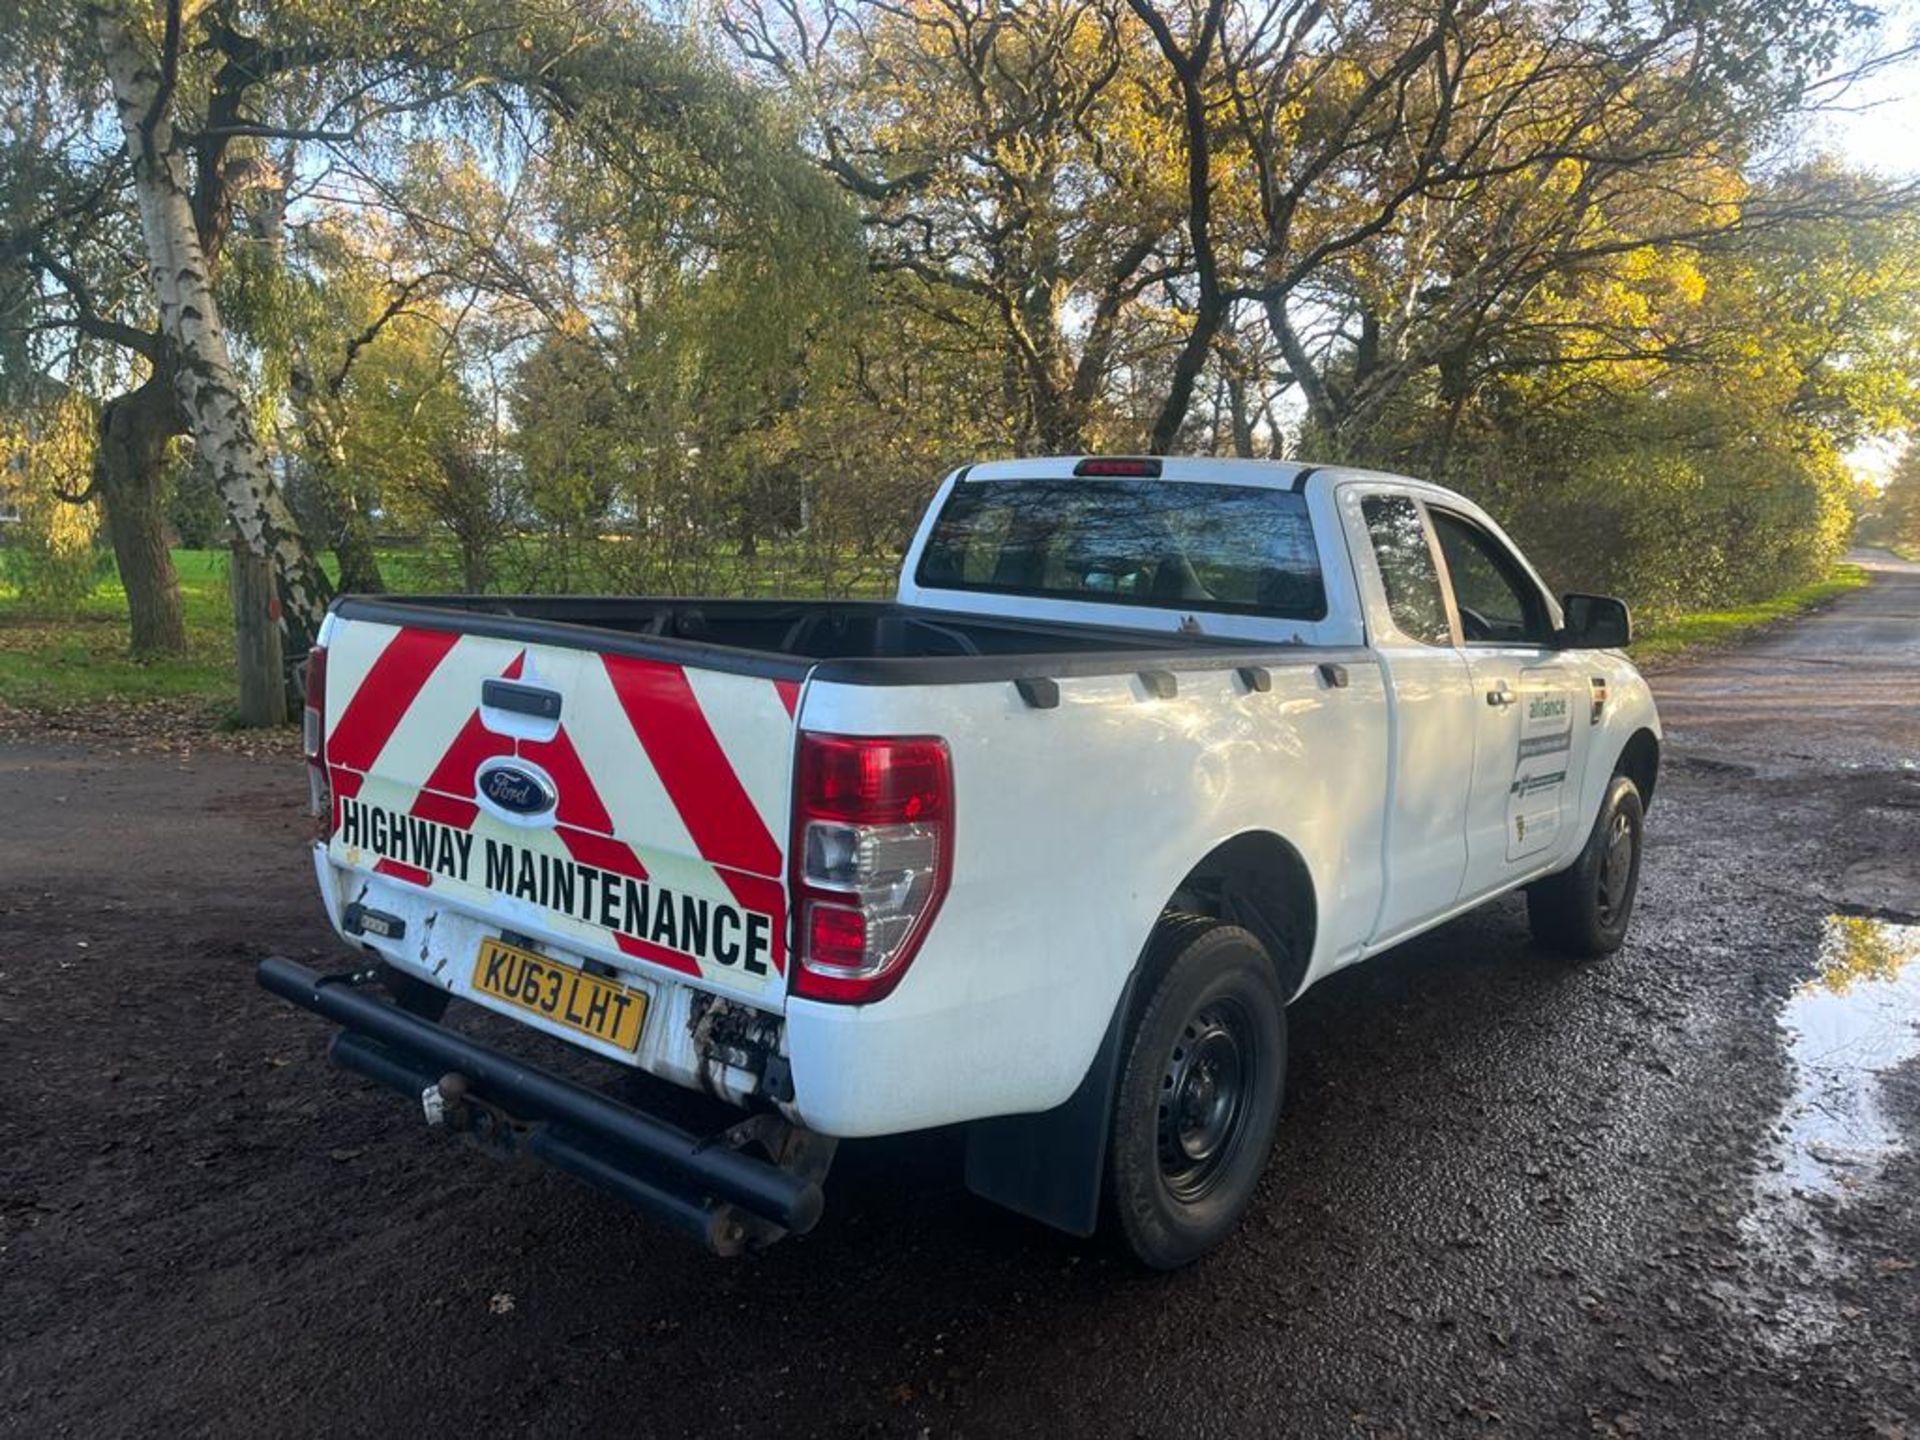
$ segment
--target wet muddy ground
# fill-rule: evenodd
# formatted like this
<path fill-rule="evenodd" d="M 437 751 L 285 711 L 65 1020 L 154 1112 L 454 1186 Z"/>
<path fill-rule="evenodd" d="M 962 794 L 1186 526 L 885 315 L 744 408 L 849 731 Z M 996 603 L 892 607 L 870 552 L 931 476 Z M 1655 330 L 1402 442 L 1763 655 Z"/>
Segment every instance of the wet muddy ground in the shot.
<path fill-rule="evenodd" d="M 296 763 L 13 737 L 0 748 L 0 1431 L 10 1435 L 607 1434 L 1920 1434 L 1920 966 L 1912 924 L 1920 921 L 1920 577 L 1887 568 L 1873 588 L 1762 642 L 1655 677 L 1671 731 L 1632 942 L 1608 963 L 1569 967 L 1531 949 L 1520 904 L 1505 901 L 1318 987 L 1293 1009 L 1293 1070 L 1281 1138 L 1254 1214 L 1231 1245 L 1181 1275 L 1152 1278 L 966 1197 L 952 1135 L 844 1146 L 819 1231 L 742 1262 L 717 1262 L 553 1174 L 507 1168 L 424 1132 L 401 1105 L 325 1065 L 325 1026 L 254 988 L 252 962 L 267 949 L 324 962 L 335 953 L 310 893 Z"/>

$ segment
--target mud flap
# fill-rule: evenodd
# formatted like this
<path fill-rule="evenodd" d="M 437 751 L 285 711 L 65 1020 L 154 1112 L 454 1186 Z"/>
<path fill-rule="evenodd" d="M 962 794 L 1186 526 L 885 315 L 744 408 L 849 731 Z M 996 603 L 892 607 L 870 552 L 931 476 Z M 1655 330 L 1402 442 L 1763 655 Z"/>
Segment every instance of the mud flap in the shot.
<path fill-rule="evenodd" d="M 1074 1236 L 1092 1236 L 1099 1224 L 1105 1158 L 1134 985 L 1130 976 L 1089 1069 L 1068 1101 L 1048 1111 L 980 1120 L 968 1126 L 965 1171 L 966 1186 L 976 1195 Z"/>

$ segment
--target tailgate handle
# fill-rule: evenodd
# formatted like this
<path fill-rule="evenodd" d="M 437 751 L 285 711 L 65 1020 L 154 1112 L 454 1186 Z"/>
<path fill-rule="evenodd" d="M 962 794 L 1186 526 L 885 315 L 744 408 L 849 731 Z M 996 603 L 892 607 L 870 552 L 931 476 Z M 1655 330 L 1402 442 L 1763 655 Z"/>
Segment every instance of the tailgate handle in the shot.
<path fill-rule="evenodd" d="M 557 721 L 561 712 L 562 696 L 555 691 L 531 685 L 500 679 L 489 679 L 483 682 L 482 696 L 483 706 Z"/>

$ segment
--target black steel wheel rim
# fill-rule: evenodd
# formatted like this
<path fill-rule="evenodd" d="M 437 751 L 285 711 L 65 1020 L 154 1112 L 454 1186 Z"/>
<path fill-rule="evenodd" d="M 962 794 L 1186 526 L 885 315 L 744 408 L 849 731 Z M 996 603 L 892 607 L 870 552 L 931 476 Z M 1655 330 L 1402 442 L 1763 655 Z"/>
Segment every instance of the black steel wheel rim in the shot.
<path fill-rule="evenodd" d="M 1158 1105 L 1158 1147 L 1162 1179 L 1175 1200 L 1192 1204 L 1212 1191 L 1231 1162 L 1245 1130 L 1259 1059 L 1252 1016 L 1239 1001 L 1221 1000 L 1208 1003 L 1187 1020 L 1171 1048 L 1163 1072 Z"/>
<path fill-rule="evenodd" d="M 1603 925 L 1612 926 L 1623 912 L 1630 897 L 1634 862 L 1634 840 L 1630 818 L 1624 811 L 1617 811 L 1610 819 L 1599 871 L 1597 900 L 1600 921 Z"/>

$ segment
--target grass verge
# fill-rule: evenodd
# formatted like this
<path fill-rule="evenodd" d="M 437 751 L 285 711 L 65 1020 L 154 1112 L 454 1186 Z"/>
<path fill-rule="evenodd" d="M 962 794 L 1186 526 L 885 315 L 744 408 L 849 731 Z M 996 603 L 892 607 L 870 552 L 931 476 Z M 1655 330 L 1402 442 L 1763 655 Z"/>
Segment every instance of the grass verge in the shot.
<path fill-rule="evenodd" d="M 1729 643 L 1755 630 L 1778 623 L 1868 583 L 1869 573 L 1860 566 L 1841 564 L 1825 578 L 1746 605 L 1722 610 L 1691 612 L 1672 617 L 1636 636 L 1630 653 L 1636 661 L 1667 659 L 1696 649 Z"/>

